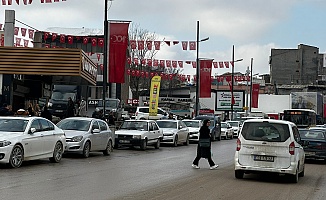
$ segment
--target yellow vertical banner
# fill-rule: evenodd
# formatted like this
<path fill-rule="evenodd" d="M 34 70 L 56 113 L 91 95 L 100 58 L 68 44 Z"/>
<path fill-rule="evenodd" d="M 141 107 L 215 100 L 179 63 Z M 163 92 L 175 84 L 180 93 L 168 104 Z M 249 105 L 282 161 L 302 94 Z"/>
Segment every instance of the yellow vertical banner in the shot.
<path fill-rule="evenodd" d="M 157 114 L 158 108 L 158 104 L 160 88 L 161 77 L 159 76 L 154 76 L 151 81 L 150 96 L 149 111 L 149 115 L 152 116 L 156 116 Z"/>

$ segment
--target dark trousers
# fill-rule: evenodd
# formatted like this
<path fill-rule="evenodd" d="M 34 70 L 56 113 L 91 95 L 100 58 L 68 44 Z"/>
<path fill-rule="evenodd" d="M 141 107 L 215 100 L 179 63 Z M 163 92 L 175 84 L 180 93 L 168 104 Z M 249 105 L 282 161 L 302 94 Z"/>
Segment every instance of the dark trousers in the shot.
<path fill-rule="evenodd" d="M 206 160 L 207 159 L 210 166 L 214 166 L 215 164 L 213 160 L 212 160 L 210 148 L 211 147 L 207 148 L 202 148 L 198 146 L 197 149 L 197 155 L 193 162 L 193 164 L 198 166 L 199 162 L 199 161 L 202 157 L 203 154 L 202 153 L 206 154 L 205 155 Z M 208 151 L 209 152 L 202 152 L 204 151 Z"/>

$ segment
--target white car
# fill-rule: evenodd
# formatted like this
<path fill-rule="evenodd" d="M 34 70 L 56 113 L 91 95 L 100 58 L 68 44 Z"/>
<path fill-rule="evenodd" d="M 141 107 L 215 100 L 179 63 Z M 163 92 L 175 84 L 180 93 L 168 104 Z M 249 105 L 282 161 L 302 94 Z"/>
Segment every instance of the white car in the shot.
<path fill-rule="evenodd" d="M 225 139 L 229 139 L 227 138 L 233 139 L 234 132 L 232 126 L 227 122 L 221 122 L 221 137 Z"/>
<path fill-rule="evenodd" d="M 189 140 L 193 142 L 198 142 L 199 140 L 200 133 L 199 132 L 200 129 L 203 124 L 203 121 L 202 120 L 198 120 L 184 119 L 186 120 L 181 120 L 185 123 L 189 130 Z"/>
<path fill-rule="evenodd" d="M 140 146 L 141 149 L 144 150 L 150 145 L 153 145 L 156 149 L 160 149 L 160 144 L 163 137 L 163 131 L 158 127 L 157 123 L 153 120 L 127 120 L 123 121 L 119 129 L 115 131 L 115 148 L 118 148 L 120 146 Z"/>
<path fill-rule="evenodd" d="M 188 128 L 182 120 L 178 120 L 169 119 L 165 120 L 158 120 L 156 121 L 158 125 L 163 131 L 163 138 L 162 143 L 171 144 L 173 144 L 173 146 L 178 146 L 178 144 L 190 145 L 189 144 L 189 130 Z"/>
<path fill-rule="evenodd" d="M 235 157 L 235 178 L 242 179 L 245 173 L 270 172 L 289 175 L 291 181 L 297 183 L 299 176 L 304 177 L 305 159 L 305 155 L 303 147 L 300 145 L 301 141 L 299 132 L 295 124 L 287 121 L 270 119 L 253 119 L 251 120 L 246 120 L 243 124 L 237 142 Z"/>
<path fill-rule="evenodd" d="M 66 135 L 67 148 L 65 153 L 81 153 L 85 159 L 86 158 L 89 157 L 90 152 L 100 151 L 105 155 L 110 155 L 112 151 L 114 144 L 115 140 L 114 139 L 115 135 L 110 129 L 108 125 L 105 121 L 99 119 L 83 117 L 69 117 L 71 118 L 66 118 L 60 121 L 57 125 L 59 128 L 63 129 Z"/>
<path fill-rule="evenodd" d="M 20 167 L 23 161 L 30 160 L 49 158 L 51 162 L 60 162 L 63 153 L 66 147 L 66 139 L 64 131 L 48 120 L 41 117 L 0 117 L 0 163 L 9 163 L 10 167 L 16 168 Z"/>
<path fill-rule="evenodd" d="M 238 137 L 239 132 L 241 127 L 241 122 L 239 121 L 226 121 L 232 126 L 234 134 L 233 135 L 234 137 Z"/>
<path fill-rule="evenodd" d="M 136 108 L 135 117 L 136 120 L 143 120 L 147 119 L 154 120 L 162 119 L 166 117 L 167 118 L 168 113 L 164 110 L 160 108 L 158 108 L 157 115 L 155 116 L 150 116 L 149 113 L 149 107 L 147 106 L 140 106 Z"/>

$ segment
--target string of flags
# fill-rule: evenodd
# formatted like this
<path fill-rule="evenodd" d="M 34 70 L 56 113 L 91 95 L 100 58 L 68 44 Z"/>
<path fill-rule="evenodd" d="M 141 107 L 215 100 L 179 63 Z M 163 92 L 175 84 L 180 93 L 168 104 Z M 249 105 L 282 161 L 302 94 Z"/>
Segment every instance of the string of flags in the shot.
<path fill-rule="evenodd" d="M 130 44 L 130 48 L 133 49 L 144 50 L 145 48 L 149 50 L 155 49 L 156 50 L 160 50 L 160 49 L 162 42 L 163 42 L 169 46 L 174 45 L 176 45 L 180 43 L 180 41 L 155 41 L 133 40 L 129 40 Z M 184 50 L 188 50 L 188 46 L 189 48 L 189 50 L 196 50 L 196 41 L 181 41 L 183 51 Z"/>
<path fill-rule="evenodd" d="M 32 4 L 33 0 L 14 0 L 16 3 L 18 6 L 20 3 L 20 1 L 22 1 L 24 5 Z M 12 5 L 13 1 L 13 0 L 1 0 L 3 6 L 4 5 Z M 60 0 L 45 0 L 40 0 L 41 3 L 51 3 L 60 2 Z M 61 0 L 62 1 L 68 1 L 66 0 Z"/>

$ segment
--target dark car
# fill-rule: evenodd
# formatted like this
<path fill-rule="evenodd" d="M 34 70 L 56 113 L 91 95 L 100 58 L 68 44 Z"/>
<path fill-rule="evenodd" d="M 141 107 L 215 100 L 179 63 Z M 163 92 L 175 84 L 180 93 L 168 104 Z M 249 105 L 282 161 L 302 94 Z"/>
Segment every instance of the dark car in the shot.
<path fill-rule="evenodd" d="M 305 158 L 308 159 L 322 159 L 326 160 L 326 128 L 325 128 L 313 127 L 315 128 L 311 128 L 307 131 L 299 131 L 301 139 L 304 143 L 303 147 L 305 152 Z"/>
<path fill-rule="evenodd" d="M 211 122 L 209 127 L 211 132 L 212 137 L 212 141 L 218 140 L 219 142 L 221 139 L 221 121 L 219 116 L 209 115 L 200 115 L 195 117 L 192 119 L 198 120 L 202 120 L 209 119 Z"/>

